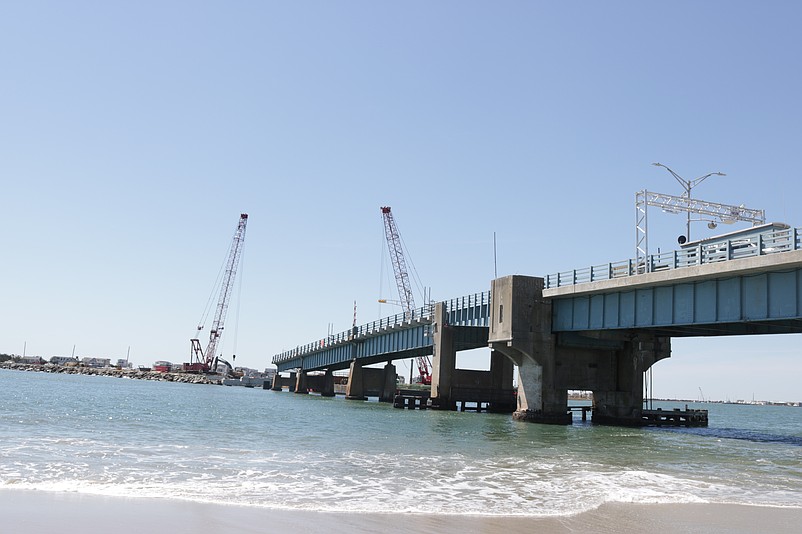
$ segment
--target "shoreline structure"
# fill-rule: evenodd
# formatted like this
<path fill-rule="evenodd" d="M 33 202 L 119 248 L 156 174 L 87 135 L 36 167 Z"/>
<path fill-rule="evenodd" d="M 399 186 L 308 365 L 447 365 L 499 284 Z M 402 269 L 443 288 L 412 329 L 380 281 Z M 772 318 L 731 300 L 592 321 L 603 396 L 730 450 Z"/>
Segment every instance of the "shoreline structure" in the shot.
<path fill-rule="evenodd" d="M 48 363 L 39 365 L 35 364 L 26 364 L 10 361 L 0 362 L 0 369 L 30 372 L 41 372 L 57 374 L 88 375 L 170 382 L 213 385 L 223 385 L 223 375 L 207 375 L 203 374 L 150 371 L 144 371 L 140 369 L 108 367 L 102 368 L 75 366 L 64 366 Z"/>

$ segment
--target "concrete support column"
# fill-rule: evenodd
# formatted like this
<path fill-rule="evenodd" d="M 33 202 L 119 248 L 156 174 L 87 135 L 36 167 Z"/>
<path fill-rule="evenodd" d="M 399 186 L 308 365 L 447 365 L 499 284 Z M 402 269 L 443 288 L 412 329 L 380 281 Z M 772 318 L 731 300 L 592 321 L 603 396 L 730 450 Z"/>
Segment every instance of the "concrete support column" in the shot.
<path fill-rule="evenodd" d="M 384 383 L 379 400 L 381 402 L 393 402 L 397 388 L 397 382 L 396 367 L 389 361 L 384 368 Z"/>
<path fill-rule="evenodd" d="M 297 380 L 297 373 L 293 371 L 293 372 L 290 373 L 290 384 L 288 388 L 289 392 L 293 392 L 296 390 Z"/>
<path fill-rule="evenodd" d="M 274 391 L 281 391 L 282 389 L 282 383 L 280 375 L 277 371 L 273 378 L 272 387 L 271 389 Z"/>
<path fill-rule="evenodd" d="M 490 364 L 490 383 L 493 390 L 494 400 L 488 405 L 488 411 L 495 413 L 511 413 L 515 411 L 516 407 L 515 400 L 511 393 L 514 389 L 513 383 L 514 365 L 513 361 L 502 353 L 496 350 L 491 351 Z"/>
<path fill-rule="evenodd" d="M 323 386 L 321 390 L 321 396 L 326 397 L 333 397 L 335 396 L 333 371 L 326 369 L 323 382 Z"/>
<path fill-rule="evenodd" d="M 670 339 L 647 334 L 642 334 L 623 344 L 624 348 L 612 352 L 608 357 L 608 364 L 603 368 L 605 372 L 601 375 L 597 386 L 593 389 L 594 403 L 592 418 L 594 423 L 638 426 L 642 424 L 643 396 L 643 373 L 655 362 L 670 356 Z"/>
<path fill-rule="evenodd" d="M 571 424 L 571 417 L 567 409 L 567 390 L 557 384 L 555 369 L 556 340 L 551 331 L 551 302 L 543 298 L 543 279 L 515 275 L 492 280 L 491 288 L 493 297 L 488 341 L 491 348 L 504 354 L 519 366 L 517 410 L 513 415 L 516 419 L 534 422 L 557 424 Z"/>
<path fill-rule="evenodd" d="M 552 424 L 571 424 L 572 418 L 567 406 L 567 389 L 556 385 L 554 369 L 554 359 L 552 354 L 551 360 L 545 359 L 543 366 L 536 360 L 527 356 L 523 357 L 518 369 L 517 411 L 513 414 L 514 419 L 532 422 Z"/>
<path fill-rule="evenodd" d="M 455 410 L 457 404 L 450 398 L 450 394 L 456 363 L 456 351 L 454 347 L 454 333 L 452 328 L 448 326 L 445 307 L 444 303 L 440 302 L 435 304 L 432 326 L 433 348 L 431 394 L 432 408 L 438 409 Z"/>
<path fill-rule="evenodd" d="M 307 379 L 307 375 L 306 371 L 300 370 L 296 376 L 296 382 L 294 390 L 295 394 L 308 394 Z"/>
<path fill-rule="evenodd" d="M 532 359 L 528 357 L 523 357 L 518 369 L 518 383 L 517 406 L 516 415 L 522 414 L 528 412 L 542 411 L 543 401 L 543 371 L 542 366 Z"/>
<path fill-rule="evenodd" d="M 346 399 L 351 400 L 368 400 L 364 393 L 363 376 L 363 371 L 362 366 L 355 358 L 351 363 L 349 371 L 348 382 L 346 390 Z"/>
<path fill-rule="evenodd" d="M 493 350 L 491 354 L 490 370 L 492 387 L 496 389 L 504 390 L 513 388 L 513 381 L 514 365 L 512 361 L 501 352 Z"/>

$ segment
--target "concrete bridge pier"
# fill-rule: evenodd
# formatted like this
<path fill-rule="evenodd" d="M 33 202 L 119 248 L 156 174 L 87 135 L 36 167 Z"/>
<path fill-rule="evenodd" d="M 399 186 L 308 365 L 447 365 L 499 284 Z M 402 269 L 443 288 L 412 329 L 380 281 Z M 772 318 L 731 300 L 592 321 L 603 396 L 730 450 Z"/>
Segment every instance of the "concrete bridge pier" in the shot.
<path fill-rule="evenodd" d="M 383 370 L 384 377 L 382 391 L 378 401 L 382 402 L 393 402 L 397 386 L 397 373 L 396 366 L 388 361 Z"/>
<path fill-rule="evenodd" d="M 297 394 L 308 394 L 307 377 L 307 372 L 302 369 L 297 372 L 295 385 L 294 392 Z"/>
<path fill-rule="evenodd" d="M 509 391 L 514 389 L 513 384 L 514 366 L 513 361 L 498 351 L 491 351 L 490 362 L 490 377 L 491 387 L 493 391 Z M 504 401 L 494 400 L 489 403 L 488 411 L 495 413 L 509 413 L 514 412 L 516 407 L 514 403 Z"/>
<path fill-rule="evenodd" d="M 435 409 L 456 410 L 456 403 L 450 396 L 456 365 L 456 352 L 454 344 L 454 330 L 447 323 L 445 304 L 439 301 L 435 306 L 431 326 L 433 346 L 431 393 L 431 407 Z"/>
<path fill-rule="evenodd" d="M 323 379 L 323 385 L 320 391 L 321 396 L 326 397 L 335 397 L 334 378 L 333 371 L 328 368 L 325 372 Z"/>
<path fill-rule="evenodd" d="M 516 410 L 513 414 L 514 419 L 531 422 L 551 424 L 572 424 L 572 415 L 568 413 L 567 388 L 558 387 L 556 380 L 553 352 L 551 358 L 543 354 L 531 355 L 522 351 L 519 359 L 518 372 L 518 389 Z M 538 361 L 538 356 L 543 359 Z"/>
<path fill-rule="evenodd" d="M 646 334 L 640 334 L 623 343 L 623 348 L 601 357 L 597 368 L 598 374 L 595 386 L 591 388 L 593 392 L 594 403 L 592 417 L 594 423 L 638 426 L 643 424 L 642 414 L 643 406 L 643 373 L 657 361 L 670 356 L 670 338 Z"/>
<path fill-rule="evenodd" d="M 647 333 L 593 331 L 552 335 L 552 301 L 543 298 L 543 279 L 523 276 L 509 276 L 492 281 L 493 297 L 488 342 L 493 349 L 502 353 L 518 366 L 517 410 L 513 415 L 516 419 L 540 423 L 571 424 L 572 418 L 567 409 L 567 390 L 572 389 L 593 391 L 593 423 L 621 425 L 642 425 L 643 396 L 642 385 L 643 373 L 657 361 L 670 356 L 670 338 Z"/>
<path fill-rule="evenodd" d="M 273 381 L 271 389 L 273 391 L 282 391 L 282 379 L 280 375 L 280 373 L 276 372 L 273 378 Z"/>
<path fill-rule="evenodd" d="M 378 397 L 380 402 L 393 402 L 397 387 L 396 378 L 396 368 L 393 364 L 389 362 L 381 369 L 377 368 L 363 367 L 355 358 L 351 363 L 346 391 L 346 399 L 353 400 L 367 400 L 368 396 L 374 396 Z"/>
<path fill-rule="evenodd" d="M 543 298 L 543 279 L 516 275 L 493 280 L 491 284 L 493 297 L 488 342 L 492 349 L 503 354 L 518 366 L 517 410 L 512 414 L 515 419 L 533 422 L 553 424 L 571 424 L 572 418 L 567 409 L 567 389 L 557 384 L 556 367 L 556 339 L 551 333 L 551 303 Z"/>
<path fill-rule="evenodd" d="M 363 383 L 363 367 L 355 358 L 350 365 L 345 398 L 349 400 L 367 400 L 367 396 L 365 394 Z"/>
<path fill-rule="evenodd" d="M 294 391 L 295 389 L 297 378 L 297 373 L 293 372 L 290 372 L 288 377 L 282 377 L 280 373 L 277 372 L 274 376 L 272 384 L 271 390 L 276 391 L 282 391 L 283 387 L 287 387 L 290 392 Z"/>

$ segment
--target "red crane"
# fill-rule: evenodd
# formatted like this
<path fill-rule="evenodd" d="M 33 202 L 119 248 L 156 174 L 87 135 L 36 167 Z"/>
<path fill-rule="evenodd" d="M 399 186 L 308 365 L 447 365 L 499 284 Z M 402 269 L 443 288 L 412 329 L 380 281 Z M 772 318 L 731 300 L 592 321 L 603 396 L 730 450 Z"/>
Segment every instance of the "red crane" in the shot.
<path fill-rule="evenodd" d="M 400 236 L 391 211 L 391 207 L 381 207 L 384 224 L 385 234 L 396 280 L 400 303 L 407 319 L 412 319 L 415 308 L 414 299 L 407 270 Z M 428 356 L 421 356 L 416 358 L 419 373 L 422 384 L 431 385 L 431 363 Z"/>
<path fill-rule="evenodd" d="M 214 318 L 210 332 L 210 336 L 205 351 L 201 348 L 200 340 L 196 338 L 191 339 L 191 350 L 190 365 L 185 364 L 185 370 L 199 372 L 205 372 L 214 371 L 216 367 L 216 353 L 218 344 L 223 332 L 225 319 L 243 246 L 248 215 L 243 213 L 240 217 L 236 231 L 233 238 L 221 285 L 220 293 Z M 203 330 L 203 325 L 199 325 L 197 331 Z"/>

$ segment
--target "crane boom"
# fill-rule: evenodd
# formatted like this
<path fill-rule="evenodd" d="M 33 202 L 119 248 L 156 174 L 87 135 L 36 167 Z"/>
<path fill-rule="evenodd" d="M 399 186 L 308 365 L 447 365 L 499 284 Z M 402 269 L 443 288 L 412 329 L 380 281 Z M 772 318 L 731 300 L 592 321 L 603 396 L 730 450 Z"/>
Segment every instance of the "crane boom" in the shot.
<path fill-rule="evenodd" d="M 210 337 L 204 352 L 201 348 L 200 341 L 196 339 L 191 339 L 192 353 L 191 365 L 197 362 L 199 370 L 212 371 L 219 341 L 224 329 L 224 325 L 243 245 L 248 215 L 243 213 L 240 217 L 231 245 L 221 285 L 220 293 L 214 318 L 210 332 Z M 199 326 L 199 330 L 203 327 Z"/>
<path fill-rule="evenodd" d="M 400 302 L 406 318 L 412 320 L 415 308 L 415 304 L 405 260 L 400 236 L 390 207 L 386 206 L 381 208 L 384 223 L 385 235 L 393 266 Z M 416 358 L 419 374 L 423 384 L 431 384 L 431 364 L 427 355 Z"/>
<path fill-rule="evenodd" d="M 381 207 L 384 222 L 385 234 L 389 249 L 394 272 L 398 289 L 400 302 L 405 314 L 411 314 L 415 307 L 414 299 L 407 270 L 399 233 L 390 207 Z"/>

